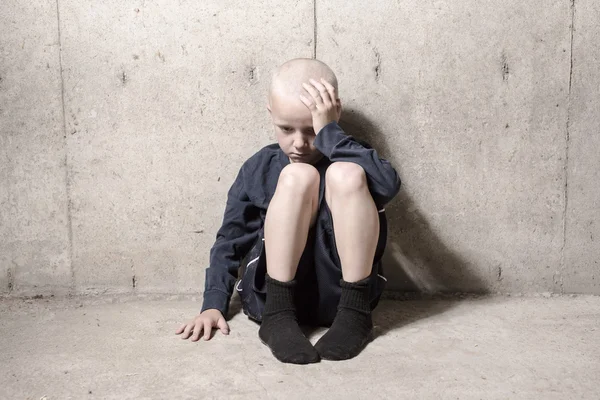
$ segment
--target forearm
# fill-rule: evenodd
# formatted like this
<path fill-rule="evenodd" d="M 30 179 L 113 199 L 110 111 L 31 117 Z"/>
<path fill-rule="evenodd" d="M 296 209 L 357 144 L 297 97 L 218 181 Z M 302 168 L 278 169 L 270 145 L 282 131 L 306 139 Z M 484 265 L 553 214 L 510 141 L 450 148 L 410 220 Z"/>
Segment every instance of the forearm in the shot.
<path fill-rule="evenodd" d="M 250 200 L 244 188 L 244 175 L 241 169 L 239 175 L 229 191 L 222 224 L 217 233 L 216 241 L 210 251 L 210 263 L 206 271 L 204 298 L 202 311 L 212 308 L 217 309 L 226 317 L 228 306 L 237 276 L 240 262 L 257 238 L 261 223 L 259 210 Z"/>
<path fill-rule="evenodd" d="M 384 204 L 390 201 L 399 191 L 401 182 L 397 173 L 388 160 L 380 158 L 374 149 L 366 148 L 352 137 L 346 134 L 339 126 L 336 122 L 331 122 L 324 127 L 316 136 L 314 146 L 333 162 L 343 161 L 356 163 L 364 169 L 368 179 L 369 188 L 373 195 L 377 197 L 378 203 Z"/>

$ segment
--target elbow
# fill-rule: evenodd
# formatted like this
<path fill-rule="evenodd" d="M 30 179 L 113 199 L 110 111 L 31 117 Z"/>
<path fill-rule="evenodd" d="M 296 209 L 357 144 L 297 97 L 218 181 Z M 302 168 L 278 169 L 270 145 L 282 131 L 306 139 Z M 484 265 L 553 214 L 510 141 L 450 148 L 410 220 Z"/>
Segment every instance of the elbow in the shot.
<path fill-rule="evenodd" d="M 398 193 L 400 189 L 401 185 L 401 181 L 398 175 L 394 174 L 394 179 L 391 179 L 384 184 L 378 186 L 378 190 L 371 190 L 374 200 L 378 208 L 382 208 L 394 198 Z"/>
<path fill-rule="evenodd" d="M 397 173 L 396 176 L 394 188 L 393 190 L 394 192 L 394 196 L 396 196 L 400 190 L 401 186 L 401 179 Z"/>
<path fill-rule="evenodd" d="M 386 188 L 384 196 L 388 198 L 390 199 L 388 201 L 395 197 L 398 193 L 400 189 L 401 185 L 401 180 L 398 174 L 394 171 L 393 175 L 389 181 L 388 185 L 385 186 Z"/>

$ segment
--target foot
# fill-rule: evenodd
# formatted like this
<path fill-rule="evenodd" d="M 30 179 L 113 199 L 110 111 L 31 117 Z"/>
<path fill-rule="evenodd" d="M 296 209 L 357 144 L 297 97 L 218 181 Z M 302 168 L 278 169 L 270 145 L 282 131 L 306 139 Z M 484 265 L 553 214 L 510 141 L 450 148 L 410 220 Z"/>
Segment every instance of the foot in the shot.
<path fill-rule="evenodd" d="M 321 358 L 329 360 L 344 360 L 352 358 L 359 354 L 360 352 L 370 340 L 372 336 L 373 325 L 370 313 L 366 314 L 350 309 L 340 308 L 332 325 L 328 331 L 317 343 L 315 347 Z"/>
<path fill-rule="evenodd" d="M 319 355 L 308 339 L 303 334 L 297 322 L 295 315 L 293 311 L 283 311 L 273 315 L 263 316 L 263 321 L 259 330 L 259 336 L 262 342 L 267 345 L 278 360 L 285 363 L 302 364 L 317 363 L 320 359 Z"/>

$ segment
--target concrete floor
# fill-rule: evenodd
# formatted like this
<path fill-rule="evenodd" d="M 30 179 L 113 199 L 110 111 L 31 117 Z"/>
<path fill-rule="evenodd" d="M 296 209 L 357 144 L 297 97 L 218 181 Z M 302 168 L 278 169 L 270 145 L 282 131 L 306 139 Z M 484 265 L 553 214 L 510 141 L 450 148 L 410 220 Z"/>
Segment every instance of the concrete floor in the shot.
<path fill-rule="evenodd" d="M 0 399 L 137 399 L 146 398 L 249 399 L 260 398 L 311 399 L 411 398 L 438 399 L 600 399 L 600 297 L 494 297 L 408 301 L 383 301 L 376 313 L 376 338 L 357 358 L 343 362 L 327 362 L 306 366 L 287 365 L 277 362 L 257 338 L 257 325 L 238 312 L 230 322 L 231 334 L 226 338 L 219 333 L 209 342 L 185 342 L 174 334 L 175 327 L 198 310 L 200 301 L 181 297 L 137 297 L 0 300 Z M 324 331 L 311 333 L 311 340 L 316 340 Z"/>

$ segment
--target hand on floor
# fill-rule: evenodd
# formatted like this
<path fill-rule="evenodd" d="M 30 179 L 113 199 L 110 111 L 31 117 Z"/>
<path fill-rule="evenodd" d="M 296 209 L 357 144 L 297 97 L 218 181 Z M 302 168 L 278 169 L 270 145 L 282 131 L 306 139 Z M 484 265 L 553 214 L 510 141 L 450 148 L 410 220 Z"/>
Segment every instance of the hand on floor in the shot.
<path fill-rule="evenodd" d="M 176 334 L 181 334 L 181 338 L 185 340 L 191 336 L 191 341 L 198 341 L 202 332 L 204 332 L 203 337 L 205 341 L 210 340 L 212 329 L 217 328 L 225 335 L 229 335 L 229 327 L 224 317 L 219 310 L 213 309 L 208 309 L 203 312 L 190 321 L 181 325 L 177 330 Z"/>

